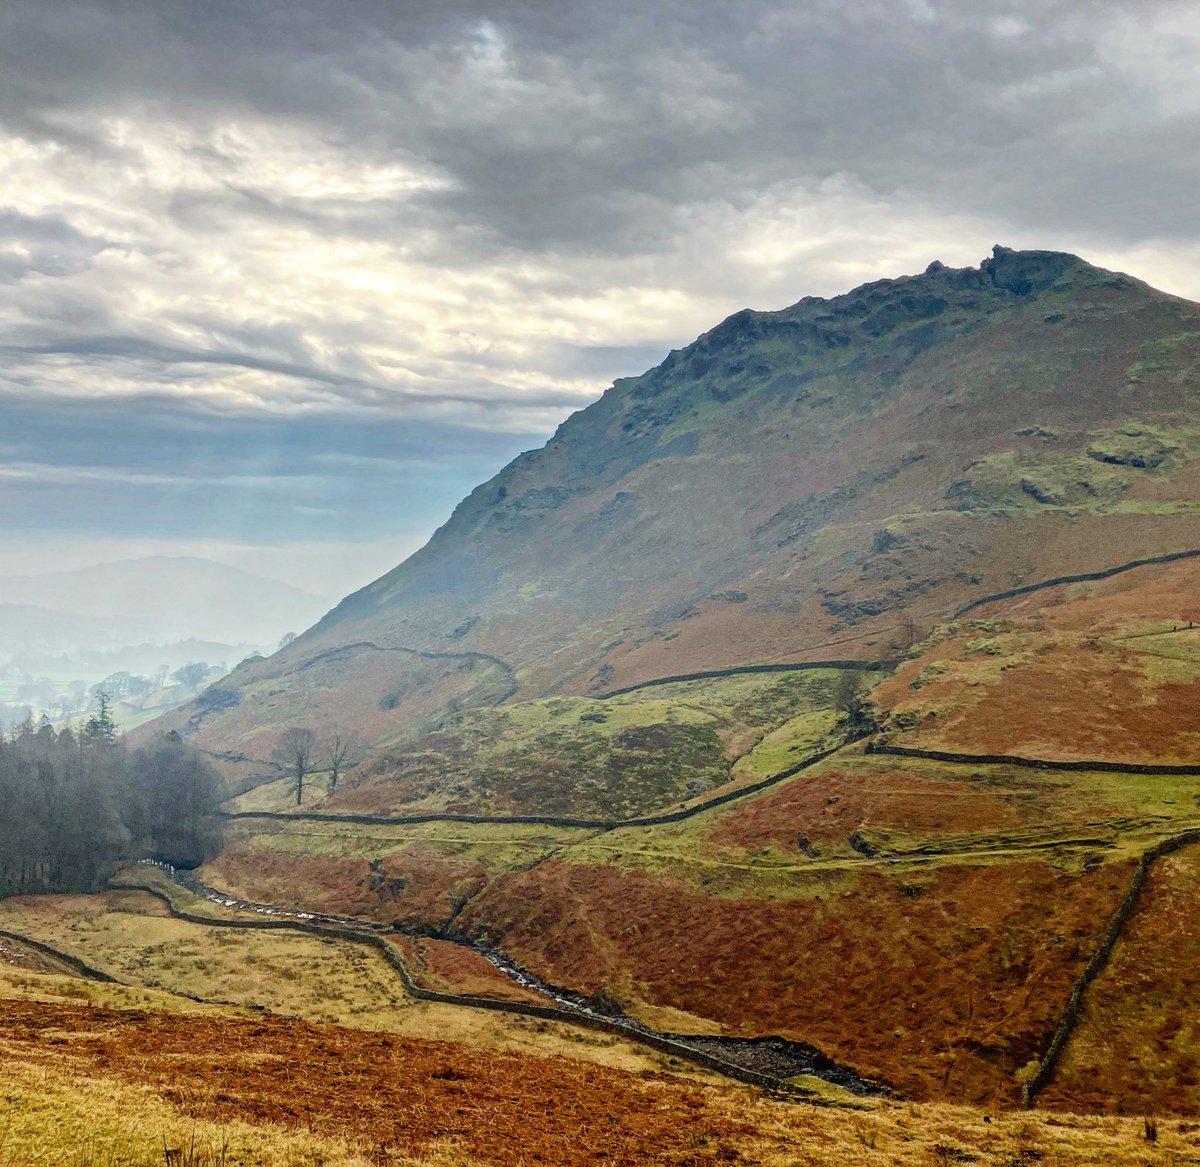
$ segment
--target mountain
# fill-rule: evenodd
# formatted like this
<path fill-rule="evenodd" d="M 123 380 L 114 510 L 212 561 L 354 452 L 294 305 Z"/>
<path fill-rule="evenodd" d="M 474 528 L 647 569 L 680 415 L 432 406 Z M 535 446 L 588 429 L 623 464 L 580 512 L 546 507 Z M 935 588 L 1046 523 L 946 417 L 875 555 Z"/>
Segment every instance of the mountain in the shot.
<path fill-rule="evenodd" d="M 162 644 L 194 637 L 226 644 L 275 644 L 285 632 L 305 627 L 326 610 L 327 601 L 301 588 L 196 557 L 148 557 L 100 564 L 77 570 L 0 578 L 0 604 L 19 604 L 59 610 L 75 617 L 90 617 L 95 633 L 88 632 L 88 623 L 69 620 L 51 637 L 56 651 L 70 627 L 78 638 L 67 647 L 82 649 L 108 648 L 149 641 Z"/>
<path fill-rule="evenodd" d="M 741 311 L 640 377 L 619 381 L 597 402 L 568 419 L 543 449 L 525 453 L 467 498 L 420 552 L 338 606 L 282 653 L 239 669 L 223 684 L 222 710 L 187 708 L 198 745 L 265 760 L 281 725 L 302 719 L 315 727 L 351 724 L 373 741 L 395 741 L 426 732 L 449 710 L 548 694 L 595 694 L 658 677 L 755 662 L 894 657 L 962 604 L 1020 583 L 1200 544 L 1194 510 L 1200 479 L 1192 374 L 1200 349 L 1200 308 L 1066 254 L 997 249 L 978 268 L 950 269 L 936 262 L 919 276 L 877 281 L 830 300 L 811 297 L 778 312 Z"/>
<path fill-rule="evenodd" d="M 1062 253 L 997 250 L 976 269 L 943 268 L 768 313 L 740 312 L 641 377 L 622 382 L 466 499 L 425 548 L 269 659 L 245 664 L 156 727 L 180 729 L 223 765 L 234 793 L 224 850 L 198 873 L 206 883 L 247 900 L 364 918 L 437 944 L 485 946 L 541 979 L 661 1032 L 711 1039 L 793 1041 L 903 1098 L 1200 1116 L 1197 1061 L 1200 877 L 1200 308 Z M 295 780 L 267 760 L 283 732 L 298 725 L 316 731 L 319 769 L 332 728 L 357 732 L 350 773 L 308 775 L 297 808 Z"/>

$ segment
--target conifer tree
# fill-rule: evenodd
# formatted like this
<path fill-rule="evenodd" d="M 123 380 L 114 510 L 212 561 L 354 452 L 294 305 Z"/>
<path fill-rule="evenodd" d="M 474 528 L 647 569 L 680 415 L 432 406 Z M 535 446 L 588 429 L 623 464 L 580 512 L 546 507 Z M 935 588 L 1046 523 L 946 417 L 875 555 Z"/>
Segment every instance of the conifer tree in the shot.
<path fill-rule="evenodd" d="M 89 718 L 84 727 L 84 738 L 90 744 L 102 744 L 111 745 L 115 743 L 117 728 L 111 712 L 111 696 L 102 689 L 97 695 L 99 710 Z"/>

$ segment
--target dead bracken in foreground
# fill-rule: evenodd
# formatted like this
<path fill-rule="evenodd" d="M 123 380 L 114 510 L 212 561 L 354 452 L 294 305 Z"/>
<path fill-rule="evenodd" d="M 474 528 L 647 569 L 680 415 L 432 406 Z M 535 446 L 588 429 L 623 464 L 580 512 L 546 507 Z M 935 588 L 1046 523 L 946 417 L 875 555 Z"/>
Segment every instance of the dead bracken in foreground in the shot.
<path fill-rule="evenodd" d="M 276 1167 L 422 1164 L 432 1167 L 611 1164 L 761 1164 L 765 1167 L 831 1167 L 835 1164 L 1042 1163 L 1065 1165 L 1196 1163 L 1200 1155 L 1194 1124 L 1158 1122 L 1149 1141 L 1150 1125 L 1138 1119 L 986 1113 L 962 1108 L 889 1103 L 851 1110 L 775 1101 L 738 1087 L 711 1087 L 656 1074 L 630 1074 L 563 1058 L 538 1058 L 277 1019 L 148 1012 L 5 1000 L 0 1005 L 0 1158 L 5 1167 L 46 1160 L 140 1167 L 162 1161 L 163 1124 L 174 1118 L 173 1139 L 194 1129 L 215 1162 Z M 96 1153 L 109 1127 L 121 1131 L 121 1157 Z M 93 1149 L 52 1144 L 83 1130 Z"/>
<path fill-rule="evenodd" d="M 697 1136 L 712 1142 L 711 1155 L 719 1156 L 722 1139 L 752 1135 L 753 1127 L 707 1105 L 706 1091 L 661 1077 L 627 1075 L 568 1059 L 537 1059 L 325 1026 L 311 1026 L 275 1019 L 213 1018 L 6 1002 L 0 1018 L 0 1037 L 9 1056 L 59 1063 L 65 1057 L 75 1068 L 148 1085 L 188 1113 L 201 1118 L 293 1126 L 366 1144 L 372 1159 L 385 1163 L 394 1155 L 419 1153 L 435 1142 L 450 1140 L 468 1156 L 486 1163 L 546 1162 L 564 1166 L 598 1162 L 635 1164 L 655 1155 L 665 1162 L 698 1162 Z"/>

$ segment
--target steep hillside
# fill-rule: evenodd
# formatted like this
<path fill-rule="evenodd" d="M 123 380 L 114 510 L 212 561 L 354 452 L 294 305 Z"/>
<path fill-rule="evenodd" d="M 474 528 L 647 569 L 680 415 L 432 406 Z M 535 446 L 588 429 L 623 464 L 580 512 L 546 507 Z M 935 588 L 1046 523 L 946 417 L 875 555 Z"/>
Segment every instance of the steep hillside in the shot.
<path fill-rule="evenodd" d="M 373 741 L 399 742 L 436 730 L 454 710 L 555 694 L 593 696 L 653 678 L 752 662 L 892 658 L 968 602 L 1028 582 L 1200 545 L 1200 427 L 1194 416 L 1194 374 L 1200 358 L 1200 308 L 1061 253 L 997 250 L 975 270 L 933 265 L 922 275 L 873 283 L 834 299 L 807 298 L 781 312 L 739 312 L 641 377 L 618 382 L 596 403 L 568 419 L 543 449 L 523 455 L 468 497 L 422 551 L 338 607 L 282 653 L 243 667 L 173 722 L 212 752 L 238 758 L 253 772 L 287 725 L 351 726 Z"/>
<path fill-rule="evenodd" d="M 906 663 L 874 693 L 891 746 L 975 755 L 1007 754 L 1059 762 L 1086 759 L 1109 764 L 1184 766 L 1200 762 L 1200 557 L 1192 557 L 1169 563 L 1140 566 L 1102 580 L 1075 582 L 980 606 L 941 627 L 918 658 Z"/>

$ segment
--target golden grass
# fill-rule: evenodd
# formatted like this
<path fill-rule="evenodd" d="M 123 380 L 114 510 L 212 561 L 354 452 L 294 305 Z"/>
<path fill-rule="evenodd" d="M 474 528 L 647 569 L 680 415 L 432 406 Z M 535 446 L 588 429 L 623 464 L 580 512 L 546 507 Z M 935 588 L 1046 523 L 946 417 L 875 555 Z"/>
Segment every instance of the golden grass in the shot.
<path fill-rule="evenodd" d="M 1035 1112 L 989 1112 L 978 1109 L 935 1104 L 880 1103 L 851 1112 L 758 1101 L 743 1108 L 742 1115 L 758 1128 L 758 1135 L 739 1140 L 740 1161 L 769 1167 L 949 1167 L 955 1163 L 1010 1167 L 1039 1163 L 1049 1167 L 1163 1167 L 1200 1162 L 1200 1137 L 1193 1124 L 1158 1120 L 1156 1143 L 1148 1142 L 1142 1118 L 1106 1118 Z"/>
<path fill-rule="evenodd" d="M 235 920 L 242 919 L 263 919 L 261 913 L 248 909 L 229 907 L 195 894 L 173 880 L 160 868 L 149 865 L 136 865 L 119 870 L 110 882 L 110 887 L 117 889 L 130 885 L 147 886 L 158 890 L 167 897 L 176 908 L 205 917 Z M 137 898 L 127 900 L 126 904 L 131 908 L 140 902 L 140 914 L 166 914 L 165 905 L 155 905 L 147 898 L 134 891 L 129 894 Z M 108 904 L 113 905 L 121 902 L 109 895 Z"/>
<path fill-rule="evenodd" d="M 404 825 L 363 824 L 325 820 L 319 822 L 267 820 L 245 820 L 234 824 L 226 844 L 243 843 L 249 848 L 293 855 L 311 855 L 345 858 L 381 859 L 413 846 L 429 846 L 456 858 L 477 860 L 496 867 L 515 868 L 526 866 L 535 858 L 593 834 L 594 829 L 549 827 L 525 824 L 440 822 Z"/>
<path fill-rule="evenodd" d="M 263 782 L 226 802 L 224 809 L 233 812 L 290 811 L 296 809 L 294 778 L 284 777 Z M 322 772 L 311 772 L 305 779 L 302 807 L 307 810 L 317 808 L 328 799 L 329 775 Z"/>
<path fill-rule="evenodd" d="M 134 986 L 107 984 L 55 973 L 33 972 L 5 964 L 0 964 L 0 1002 L 7 1000 L 25 1000 L 52 1003 L 85 1004 L 108 1008 L 153 1010 L 188 1013 L 229 1013 L 229 1008 L 194 1001 L 166 992 Z"/>
<path fill-rule="evenodd" d="M 66 1064 L 32 1064 L 6 1056 L 0 1066 L 0 1167 L 30 1167 L 52 1163 L 56 1167 L 163 1167 L 165 1148 L 182 1152 L 182 1167 L 370 1167 L 369 1150 L 338 1138 L 271 1125 L 232 1121 L 218 1123 L 190 1118 L 151 1088 L 72 1071 Z M 400 1167 L 471 1167 L 472 1162 L 446 1148 L 416 1158 L 398 1157 L 390 1161 Z"/>
<path fill-rule="evenodd" d="M 127 983 L 114 986 L 67 977 L 27 972 L 0 964 L 0 999 L 83 1000 L 118 1008 L 204 1009 L 187 995 L 234 1010 L 253 1008 L 305 1020 L 456 1042 L 531 1055 L 560 1055 L 630 1071 L 667 1071 L 709 1081 L 716 1076 L 613 1036 L 550 1021 L 418 1000 L 406 995 L 398 977 L 376 952 L 347 942 L 326 940 L 290 931 L 246 931 L 193 924 L 160 915 L 143 915 L 130 909 L 159 907 L 148 897 L 122 892 L 105 896 L 44 896 L 0 901 L 0 926 L 60 948 Z"/>
<path fill-rule="evenodd" d="M 136 914 L 100 897 L 66 897 L 31 901 L 24 909 L 3 911 L 2 918 L 13 920 L 13 929 L 63 949 L 123 980 L 149 988 L 297 1016 L 310 1021 L 330 1021 L 370 1028 L 393 1028 L 400 1012 L 416 1003 L 405 994 L 398 978 L 375 953 L 362 948 L 289 931 L 252 931 L 207 927 L 167 917 Z"/>

